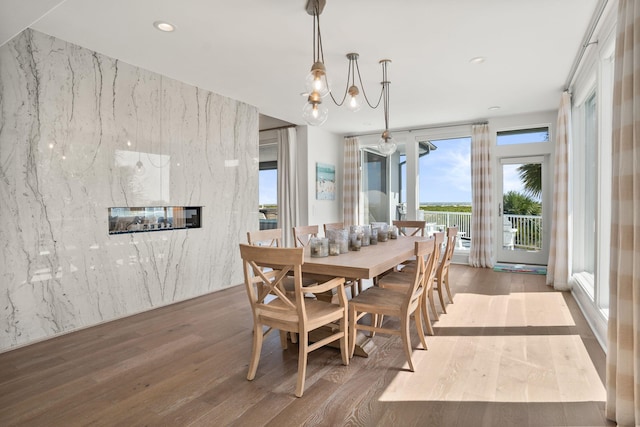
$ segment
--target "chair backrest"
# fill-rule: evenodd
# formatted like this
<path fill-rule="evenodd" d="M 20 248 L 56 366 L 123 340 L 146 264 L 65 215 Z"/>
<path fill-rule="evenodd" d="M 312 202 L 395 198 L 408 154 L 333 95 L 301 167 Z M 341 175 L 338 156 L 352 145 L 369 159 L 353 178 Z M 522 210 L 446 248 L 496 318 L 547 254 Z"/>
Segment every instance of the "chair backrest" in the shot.
<path fill-rule="evenodd" d="M 282 247 L 282 229 L 278 228 L 274 229 L 270 229 L 251 231 L 247 232 L 247 238 L 249 245 L 258 246 L 278 247 Z"/>
<path fill-rule="evenodd" d="M 397 226 L 399 231 L 400 235 L 407 236 L 424 236 L 425 234 L 426 220 L 394 220 L 393 225 Z"/>
<path fill-rule="evenodd" d="M 411 313 L 416 308 L 420 301 L 420 297 L 425 290 L 426 279 L 425 278 L 427 274 L 431 274 L 427 270 L 428 266 L 433 263 L 435 243 L 435 239 L 433 237 L 428 239 L 415 242 L 415 248 L 414 253 L 416 260 L 416 267 L 413 271 L 413 281 L 407 292 L 404 304 Z"/>
<path fill-rule="evenodd" d="M 437 272 L 439 265 L 442 245 L 444 241 L 445 237 L 445 232 L 437 232 L 433 234 L 432 238 L 434 241 L 434 252 L 427 262 L 426 266 L 425 281 L 425 289 L 429 289 L 433 282 Z"/>
<path fill-rule="evenodd" d="M 330 223 L 324 224 L 324 233 L 326 237 L 327 235 L 327 230 L 340 230 L 344 229 L 344 223 L 342 222 L 338 222 L 340 223 Z"/>
<path fill-rule="evenodd" d="M 313 225 L 309 226 L 299 226 L 293 227 L 293 231 L 294 241 L 295 247 L 304 247 L 308 246 L 312 237 L 317 237 L 319 229 L 319 225 Z"/>
<path fill-rule="evenodd" d="M 455 248 L 458 230 L 458 227 L 448 227 L 446 233 L 446 245 L 445 250 L 440 263 L 438 269 L 437 273 L 440 278 L 443 273 L 446 273 L 446 271 L 449 267 L 452 256 Z"/>
<path fill-rule="evenodd" d="M 266 316 L 270 318 L 277 318 L 288 322 L 300 320 L 300 316 L 306 317 L 303 301 L 301 266 L 304 262 L 304 248 L 282 248 L 263 246 L 254 246 L 246 244 L 240 244 L 240 249 L 243 266 L 245 286 L 251 305 L 254 316 Z M 284 280 L 288 277 L 293 277 L 295 294 L 287 293 L 284 289 Z M 273 298 L 279 299 L 282 304 L 273 304 Z M 270 299 L 265 300 L 269 295 Z"/>

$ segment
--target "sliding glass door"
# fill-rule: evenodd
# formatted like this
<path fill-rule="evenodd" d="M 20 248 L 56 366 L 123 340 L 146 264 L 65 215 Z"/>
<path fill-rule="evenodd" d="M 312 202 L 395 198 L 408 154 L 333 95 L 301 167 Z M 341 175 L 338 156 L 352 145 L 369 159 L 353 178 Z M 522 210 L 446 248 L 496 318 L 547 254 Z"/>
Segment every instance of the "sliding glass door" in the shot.
<path fill-rule="evenodd" d="M 375 152 L 364 149 L 362 152 L 362 180 L 364 219 L 364 223 L 367 224 L 374 222 L 385 222 L 389 223 L 390 204 L 389 199 L 388 176 L 388 158 Z"/>

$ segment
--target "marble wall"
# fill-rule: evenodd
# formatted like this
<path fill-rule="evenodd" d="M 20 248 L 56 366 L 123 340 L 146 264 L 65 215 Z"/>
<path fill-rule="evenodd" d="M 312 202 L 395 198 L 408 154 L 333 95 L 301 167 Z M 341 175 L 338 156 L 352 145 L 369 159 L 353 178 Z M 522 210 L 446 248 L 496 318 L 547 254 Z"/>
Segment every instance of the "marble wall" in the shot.
<path fill-rule="evenodd" d="M 258 172 L 258 113 L 256 108 L 159 75 L 29 29 L 0 48 L 0 351 L 242 283 L 238 243 L 246 240 L 246 230 L 257 228 Z M 108 235 L 108 208 L 122 206 L 168 206 L 203 206 L 203 228 L 118 235 Z"/>

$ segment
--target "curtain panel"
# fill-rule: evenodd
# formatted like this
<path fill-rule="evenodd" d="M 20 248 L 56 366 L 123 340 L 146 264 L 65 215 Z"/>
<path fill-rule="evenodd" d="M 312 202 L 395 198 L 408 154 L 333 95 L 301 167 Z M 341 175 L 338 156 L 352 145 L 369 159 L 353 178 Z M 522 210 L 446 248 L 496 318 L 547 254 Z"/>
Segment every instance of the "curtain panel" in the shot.
<path fill-rule="evenodd" d="M 360 173 L 359 160 L 360 156 L 359 141 L 358 137 L 350 137 L 345 138 L 344 157 L 343 202 L 343 222 L 345 226 L 356 225 L 360 223 Z"/>
<path fill-rule="evenodd" d="M 283 245 L 286 247 L 293 247 L 294 245 L 292 230 L 294 226 L 298 225 L 299 220 L 298 201 L 298 184 L 297 161 L 297 144 L 296 129 L 292 127 L 278 130 L 278 153 L 277 157 L 278 171 L 277 185 L 278 189 L 278 225 L 283 231 Z"/>
<path fill-rule="evenodd" d="M 471 159 L 472 201 L 471 234 L 471 244 L 469 262 L 472 267 L 493 267 L 492 240 L 493 233 L 492 194 L 491 142 L 490 141 L 488 124 L 472 125 Z"/>
<path fill-rule="evenodd" d="M 549 253 L 546 283 L 558 290 L 569 290 L 568 278 L 569 274 L 568 231 L 568 148 L 571 141 L 571 98 L 569 93 L 565 91 L 561 96 L 556 128 L 554 175 L 553 210 L 551 224 L 550 249 Z"/>
<path fill-rule="evenodd" d="M 607 399 L 606 406 L 606 416 L 620 425 L 640 425 L 640 284 L 638 279 L 640 275 L 640 147 L 637 142 L 640 131 L 640 0 L 619 0 L 618 6 L 614 80 L 613 115 L 612 203 L 610 289 L 606 378 Z"/>

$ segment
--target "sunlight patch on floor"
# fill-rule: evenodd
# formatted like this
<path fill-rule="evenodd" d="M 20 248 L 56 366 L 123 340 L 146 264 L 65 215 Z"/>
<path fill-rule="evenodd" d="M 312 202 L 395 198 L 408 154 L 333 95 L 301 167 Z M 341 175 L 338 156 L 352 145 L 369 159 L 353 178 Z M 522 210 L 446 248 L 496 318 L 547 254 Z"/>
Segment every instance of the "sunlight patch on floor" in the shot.
<path fill-rule="evenodd" d="M 560 402 L 605 401 L 605 389 L 579 335 L 504 336 L 445 337 L 428 337 L 429 351 L 414 350 L 413 359 L 417 370 L 412 373 L 408 371 L 399 372 L 381 397 L 381 401 L 476 401 L 499 402 Z"/>
<path fill-rule="evenodd" d="M 540 327 L 575 326 L 575 322 L 568 309 L 563 296 L 560 292 L 518 292 L 502 295 L 490 295 L 470 293 L 456 293 L 455 298 L 455 303 L 447 305 L 448 314 L 441 315 L 440 320 L 434 323 L 434 327 L 514 327 L 533 326 Z M 440 309 L 439 301 L 435 306 Z"/>

